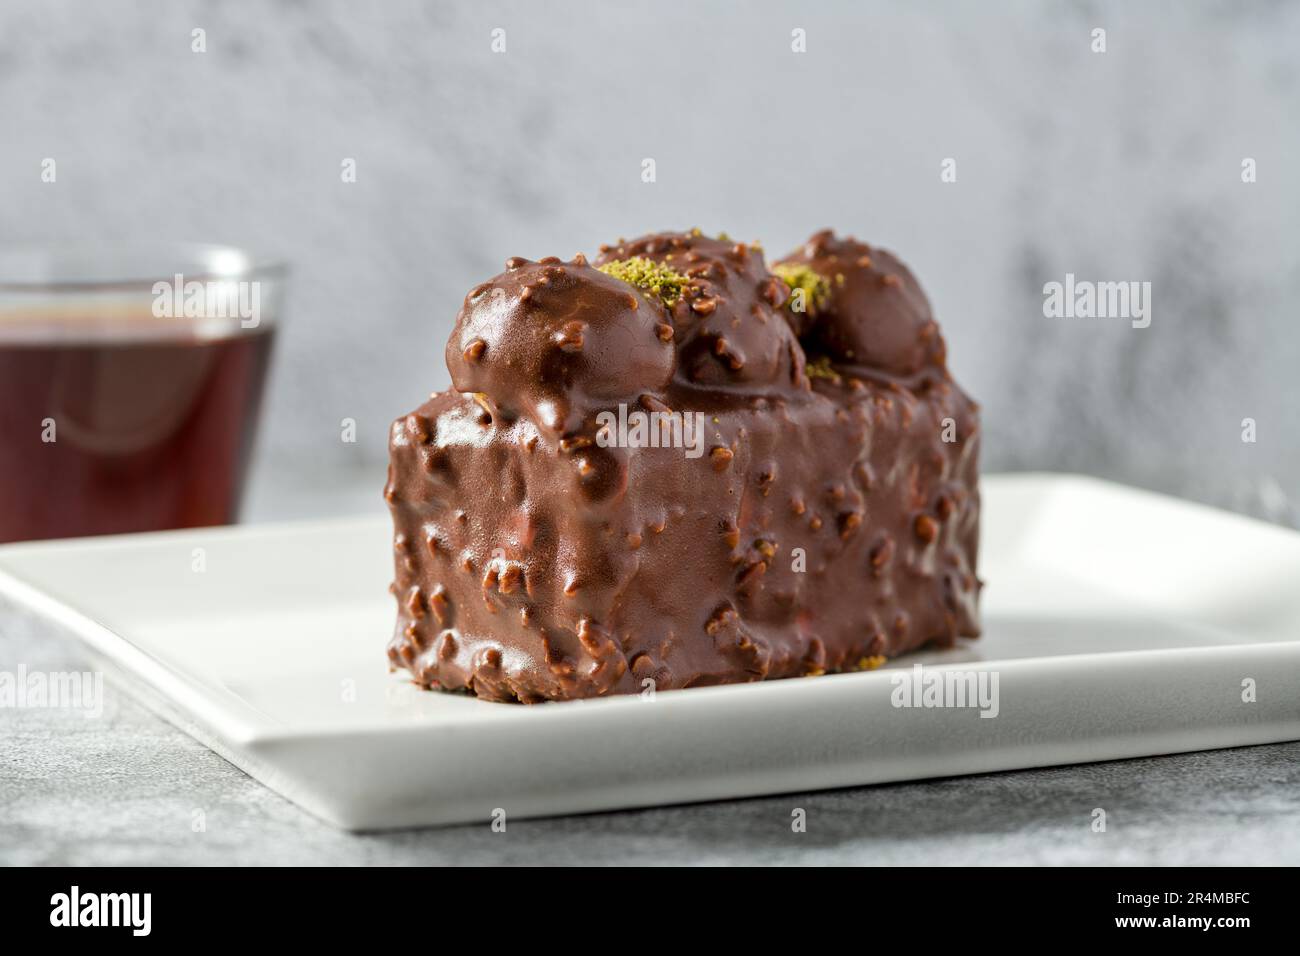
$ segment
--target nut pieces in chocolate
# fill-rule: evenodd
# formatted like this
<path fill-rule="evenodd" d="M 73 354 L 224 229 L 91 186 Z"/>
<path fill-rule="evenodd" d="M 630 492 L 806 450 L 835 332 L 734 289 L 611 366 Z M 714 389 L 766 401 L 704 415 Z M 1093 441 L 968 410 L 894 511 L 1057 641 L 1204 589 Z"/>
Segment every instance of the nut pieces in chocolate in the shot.
<path fill-rule="evenodd" d="M 915 277 L 891 253 L 823 231 L 769 269 L 761 248 L 692 230 L 603 245 L 597 259 L 510 259 L 505 271 L 467 294 L 445 353 L 453 384 L 392 425 L 387 495 L 394 521 L 396 629 L 388 648 L 390 662 L 423 686 L 529 703 L 871 669 L 892 656 L 978 634 L 978 410 L 946 370 L 944 342 Z"/>

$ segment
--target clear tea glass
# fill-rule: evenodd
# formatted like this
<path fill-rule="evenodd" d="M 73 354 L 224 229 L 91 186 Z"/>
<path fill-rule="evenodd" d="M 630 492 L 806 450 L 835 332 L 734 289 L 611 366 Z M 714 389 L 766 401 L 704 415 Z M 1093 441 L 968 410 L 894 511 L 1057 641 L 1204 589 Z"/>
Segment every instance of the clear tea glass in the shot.
<path fill-rule="evenodd" d="M 0 245 L 0 542 L 154 530 L 224 524 L 236 518 L 288 272 L 283 263 L 259 260 L 237 249 L 204 245 L 62 243 L 45 245 Z"/>

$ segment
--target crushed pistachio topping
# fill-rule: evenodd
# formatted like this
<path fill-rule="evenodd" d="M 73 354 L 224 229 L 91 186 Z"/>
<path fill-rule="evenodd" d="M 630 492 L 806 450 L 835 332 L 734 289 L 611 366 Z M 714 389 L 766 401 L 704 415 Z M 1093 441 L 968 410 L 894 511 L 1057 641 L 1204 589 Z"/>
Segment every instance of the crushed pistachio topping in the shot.
<path fill-rule="evenodd" d="M 812 313 L 825 306 L 830 293 L 830 283 L 828 279 L 805 264 L 777 263 L 772 269 L 793 291 L 802 290 L 802 296 L 791 295 L 786 307 L 796 311 Z"/>
<path fill-rule="evenodd" d="M 809 360 L 806 364 L 805 371 L 809 378 L 821 378 L 833 381 L 837 383 L 841 382 L 841 376 L 832 366 L 830 358 L 826 356 L 820 356 Z"/>
<path fill-rule="evenodd" d="M 678 301 L 687 282 L 687 277 L 669 266 L 640 256 L 612 261 L 597 267 L 603 272 L 659 298 L 665 306 L 671 307 Z"/>

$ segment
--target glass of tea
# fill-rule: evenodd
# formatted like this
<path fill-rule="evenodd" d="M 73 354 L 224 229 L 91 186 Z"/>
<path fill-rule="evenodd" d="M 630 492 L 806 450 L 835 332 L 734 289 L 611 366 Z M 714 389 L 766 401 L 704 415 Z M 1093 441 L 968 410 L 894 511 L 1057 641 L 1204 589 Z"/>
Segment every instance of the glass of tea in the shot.
<path fill-rule="evenodd" d="M 287 276 L 286 265 L 221 246 L 158 244 L 0 244 L 0 542 L 228 524 L 236 519 Z"/>

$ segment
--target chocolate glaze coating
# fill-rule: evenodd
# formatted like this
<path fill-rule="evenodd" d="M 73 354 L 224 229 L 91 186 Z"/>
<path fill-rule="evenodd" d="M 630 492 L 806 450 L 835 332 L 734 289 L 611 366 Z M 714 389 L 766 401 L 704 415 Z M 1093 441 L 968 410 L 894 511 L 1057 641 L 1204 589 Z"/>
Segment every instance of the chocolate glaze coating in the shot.
<path fill-rule="evenodd" d="M 584 408 L 636 398 L 642 391 L 663 389 L 673 374 L 674 348 L 656 332 L 667 321 L 658 302 L 648 301 L 630 286 L 589 266 L 583 257 L 564 263 L 552 257 L 536 263 L 521 259 L 509 259 L 506 272 L 475 288 L 466 296 L 445 353 L 455 391 L 474 394 L 489 411 L 510 420 L 524 414 L 548 430 L 562 433 L 578 425 Z"/>
<path fill-rule="evenodd" d="M 711 388 L 753 389 L 757 387 L 803 386 L 804 355 L 781 310 L 789 295 L 785 283 L 768 271 L 760 248 L 704 236 L 697 231 L 682 233 L 660 233 L 602 246 L 596 264 L 639 257 L 670 265 L 690 279 L 683 294 L 670 310 L 678 356 L 676 382 Z"/>
<path fill-rule="evenodd" d="M 819 306 L 813 303 L 803 316 L 787 312 L 795 322 L 795 329 L 808 350 L 826 355 L 836 362 L 857 365 L 903 376 L 913 375 L 926 366 L 943 366 L 946 348 L 925 295 L 910 270 L 890 252 L 871 247 L 852 238 L 839 239 L 829 229 L 814 234 L 802 247 L 781 260 L 780 264 L 806 265 L 827 279 L 830 291 L 826 302 Z"/>
<path fill-rule="evenodd" d="M 604 248 L 600 262 L 640 255 L 700 273 L 673 307 L 578 262 L 520 262 L 468 296 L 447 352 L 455 386 L 392 424 L 387 495 L 393 514 L 398 620 L 388 657 L 424 686 L 467 691 L 492 700 L 533 702 L 677 688 L 805 675 L 875 666 L 881 658 L 978 632 L 978 409 L 953 382 L 915 310 L 855 311 L 877 300 L 860 290 L 817 315 L 806 333 L 811 351 L 832 340 L 831 321 L 868 340 L 850 363 L 818 363 L 809 379 L 803 349 L 781 311 L 786 289 L 773 289 L 759 251 L 677 232 Z M 603 447 L 599 416 L 622 402 L 634 410 L 700 413 L 705 430 L 699 458 L 678 447 Z M 842 265 L 839 241 L 812 239 L 804 259 L 818 269 Z M 586 323 L 578 346 L 565 331 L 568 322 Z"/>

